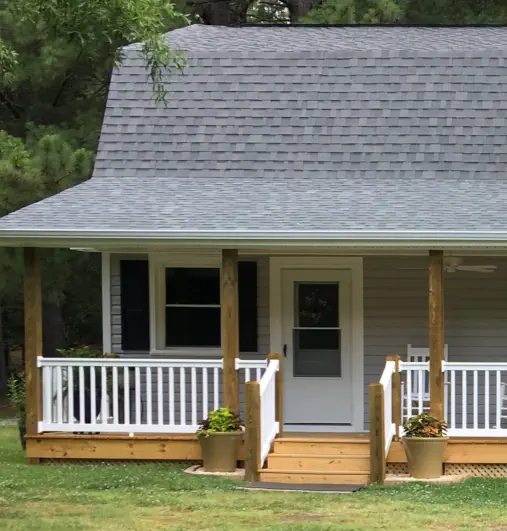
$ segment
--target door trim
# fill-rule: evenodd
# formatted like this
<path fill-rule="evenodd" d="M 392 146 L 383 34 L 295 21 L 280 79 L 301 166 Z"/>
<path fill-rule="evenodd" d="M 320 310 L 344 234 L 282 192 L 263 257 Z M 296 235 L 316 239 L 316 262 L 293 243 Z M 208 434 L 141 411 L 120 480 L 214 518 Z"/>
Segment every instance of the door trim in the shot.
<path fill-rule="evenodd" d="M 364 345 L 363 300 L 363 259 L 358 257 L 269 257 L 269 293 L 270 297 L 269 310 L 270 338 L 270 352 L 282 353 L 283 344 L 282 331 L 283 327 L 282 318 L 282 275 L 284 270 L 301 269 L 315 270 L 326 269 L 342 269 L 351 271 L 351 319 L 352 377 L 352 424 L 349 428 L 350 432 L 364 431 Z"/>

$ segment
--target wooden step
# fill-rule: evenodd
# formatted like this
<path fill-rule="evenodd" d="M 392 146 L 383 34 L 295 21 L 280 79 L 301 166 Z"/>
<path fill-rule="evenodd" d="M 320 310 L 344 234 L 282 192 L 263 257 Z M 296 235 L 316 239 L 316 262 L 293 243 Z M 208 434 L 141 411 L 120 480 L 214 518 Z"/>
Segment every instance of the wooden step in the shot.
<path fill-rule="evenodd" d="M 267 469 L 260 470 L 260 481 L 276 483 L 311 484 L 346 484 L 365 485 L 369 483 L 369 473 L 352 471 L 331 471 L 325 472 L 321 470 L 289 470 Z"/>
<path fill-rule="evenodd" d="M 301 438 L 283 437 L 274 440 L 272 452 L 275 454 L 282 454 L 327 455 L 341 456 L 344 455 L 354 455 L 365 456 L 369 455 L 369 443 L 368 439 L 364 439 L 338 438 L 334 439 L 314 438 Z"/>
<path fill-rule="evenodd" d="M 326 455 L 304 454 L 284 454 L 277 453 L 273 454 L 269 454 L 267 458 L 267 469 L 290 470 L 306 470 L 339 471 L 343 470 L 369 473 L 370 461 L 368 455 Z"/>

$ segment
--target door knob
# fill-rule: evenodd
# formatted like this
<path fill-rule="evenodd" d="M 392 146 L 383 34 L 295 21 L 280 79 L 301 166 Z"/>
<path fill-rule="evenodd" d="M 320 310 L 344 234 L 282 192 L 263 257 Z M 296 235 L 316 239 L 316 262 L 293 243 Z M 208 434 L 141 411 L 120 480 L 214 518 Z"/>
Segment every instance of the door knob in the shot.
<path fill-rule="evenodd" d="M 287 357 L 287 346 L 285 343 L 283 346 L 283 356 L 286 357 Z"/>

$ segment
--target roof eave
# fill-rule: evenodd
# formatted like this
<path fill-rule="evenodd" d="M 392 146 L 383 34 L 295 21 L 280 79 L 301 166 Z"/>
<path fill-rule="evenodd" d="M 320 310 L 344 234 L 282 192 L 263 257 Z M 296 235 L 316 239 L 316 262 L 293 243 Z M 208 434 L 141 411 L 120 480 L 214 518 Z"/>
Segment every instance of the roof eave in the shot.
<path fill-rule="evenodd" d="M 0 246 L 19 247 L 99 247 L 103 246 L 118 247 L 129 245 L 151 247 L 163 244 L 184 246 L 205 245 L 209 247 L 221 247 L 233 245 L 237 247 L 275 247 L 279 246 L 296 247 L 306 246 L 312 247 L 336 245 L 342 247 L 366 248 L 397 247 L 401 248 L 460 247 L 490 247 L 507 248 L 507 231 L 419 231 L 415 230 L 399 231 L 391 230 L 315 231 L 246 231 L 242 230 L 218 231 L 183 231 L 161 230 L 144 231 L 134 230 L 62 230 L 4 229 L 0 232 Z"/>

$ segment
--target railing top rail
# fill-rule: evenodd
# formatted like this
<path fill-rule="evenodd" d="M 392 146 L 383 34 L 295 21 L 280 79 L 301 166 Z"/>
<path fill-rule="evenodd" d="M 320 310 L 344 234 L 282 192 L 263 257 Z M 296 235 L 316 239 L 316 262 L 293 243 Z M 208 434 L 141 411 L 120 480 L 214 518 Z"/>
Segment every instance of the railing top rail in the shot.
<path fill-rule="evenodd" d="M 429 362 L 406 362 L 400 361 L 399 365 L 400 371 L 404 370 L 415 369 L 429 369 Z"/>
<path fill-rule="evenodd" d="M 275 374 L 279 369 L 280 363 L 277 359 L 270 360 L 267 368 L 259 383 L 259 388 L 261 397 L 263 395 L 270 381 L 274 378 Z"/>
<path fill-rule="evenodd" d="M 237 358 L 236 365 L 236 369 L 249 369 L 266 368 L 268 365 L 268 360 L 266 359 L 253 360 L 249 360 Z"/>
<path fill-rule="evenodd" d="M 384 386 L 384 388 L 388 385 L 392 377 L 392 376 L 396 370 L 396 362 L 394 361 L 387 361 L 384 370 L 380 379 L 380 383 Z"/>
<path fill-rule="evenodd" d="M 37 361 L 38 367 L 57 367 L 61 366 L 72 367 L 152 367 L 195 368 L 223 368 L 223 363 L 222 359 L 158 359 L 154 358 L 138 359 L 116 358 L 47 358 L 38 356 Z"/>
<path fill-rule="evenodd" d="M 507 370 L 507 362 L 447 362 L 443 361 L 443 369 L 446 370 Z"/>

